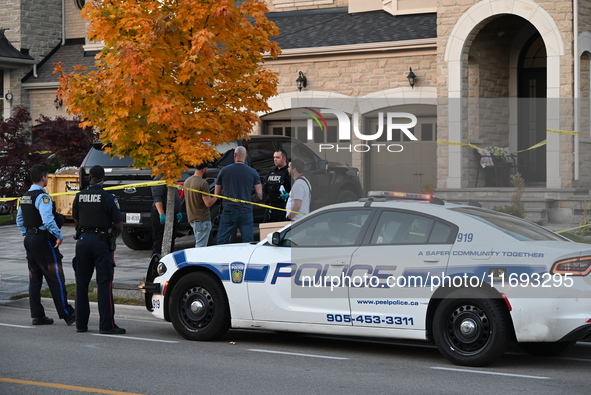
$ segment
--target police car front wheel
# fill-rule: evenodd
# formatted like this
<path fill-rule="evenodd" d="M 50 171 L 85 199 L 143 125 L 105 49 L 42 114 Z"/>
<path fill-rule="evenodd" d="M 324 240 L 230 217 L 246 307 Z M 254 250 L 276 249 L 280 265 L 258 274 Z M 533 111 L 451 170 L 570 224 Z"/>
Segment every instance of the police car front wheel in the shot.
<path fill-rule="evenodd" d="M 171 295 L 169 307 L 171 320 L 175 329 L 180 335 L 189 340 L 207 341 L 216 339 L 224 335 L 230 327 L 230 316 L 228 300 L 222 286 L 212 274 L 203 272 L 196 272 L 184 276 L 174 287 Z"/>
<path fill-rule="evenodd" d="M 466 366 L 485 366 L 502 357 L 507 348 L 510 338 L 510 320 L 507 309 L 503 305 L 502 299 L 491 299 L 484 295 L 475 294 L 475 290 L 467 289 L 459 289 L 449 294 L 440 304 L 435 313 L 433 323 L 433 337 L 440 352 L 449 360 L 456 364 Z"/>

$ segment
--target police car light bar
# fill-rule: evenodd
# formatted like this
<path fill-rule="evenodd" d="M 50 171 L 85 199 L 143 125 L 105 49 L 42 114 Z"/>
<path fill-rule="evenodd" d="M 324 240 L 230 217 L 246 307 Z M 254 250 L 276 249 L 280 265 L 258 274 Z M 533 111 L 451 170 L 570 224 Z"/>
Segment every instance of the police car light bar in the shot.
<path fill-rule="evenodd" d="M 413 200 L 419 200 L 430 201 L 434 196 L 430 194 L 420 194 L 399 192 L 389 191 L 368 191 L 368 197 L 380 197 L 400 199 Z"/>

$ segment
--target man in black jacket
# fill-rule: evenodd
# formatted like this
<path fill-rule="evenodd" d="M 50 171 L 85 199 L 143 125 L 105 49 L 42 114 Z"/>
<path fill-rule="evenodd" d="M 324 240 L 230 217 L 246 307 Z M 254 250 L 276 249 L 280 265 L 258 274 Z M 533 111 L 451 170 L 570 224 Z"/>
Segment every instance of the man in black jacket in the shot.
<path fill-rule="evenodd" d="M 288 172 L 287 159 L 287 154 L 285 150 L 281 149 L 274 152 L 273 158 L 275 166 L 268 175 L 263 187 L 263 191 L 266 196 L 266 204 L 278 209 L 265 208 L 265 210 L 263 222 L 274 222 L 285 221 L 286 212 L 284 211 L 286 204 L 287 198 L 291 189 L 291 178 Z"/>
<path fill-rule="evenodd" d="M 90 187 L 76 194 L 72 207 L 72 216 L 76 224 L 76 234 L 77 240 L 74 267 L 76 278 L 76 307 L 77 311 L 76 326 L 77 332 L 87 332 L 90 312 L 88 296 L 88 286 L 95 269 L 98 292 L 98 305 L 100 318 L 99 325 L 99 334 L 124 334 L 126 330 L 115 325 L 114 316 L 114 306 L 112 288 L 115 264 L 114 258 L 115 240 L 122 227 L 122 218 L 117 201 L 113 195 L 103 190 L 102 184 L 105 176 L 104 168 L 97 165 L 90 168 Z"/>

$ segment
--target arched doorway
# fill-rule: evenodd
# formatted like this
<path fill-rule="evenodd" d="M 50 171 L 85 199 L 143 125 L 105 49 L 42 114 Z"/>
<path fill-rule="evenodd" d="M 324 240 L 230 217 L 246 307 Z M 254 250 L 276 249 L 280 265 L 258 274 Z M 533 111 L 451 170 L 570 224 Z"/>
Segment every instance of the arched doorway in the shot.
<path fill-rule="evenodd" d="M 524 179 L 529 186 L 541 183 L 545 186 L 546 178 L 546 145 L 531 149 L 535 145 L 546 139 L 547 73 L 547 59 L 546 48 L 540 34 L 536 32 L 525 44 L 520 54 L 518 64 L 518 146 L 520 163 L 526 165 L 521 167 Z"/>

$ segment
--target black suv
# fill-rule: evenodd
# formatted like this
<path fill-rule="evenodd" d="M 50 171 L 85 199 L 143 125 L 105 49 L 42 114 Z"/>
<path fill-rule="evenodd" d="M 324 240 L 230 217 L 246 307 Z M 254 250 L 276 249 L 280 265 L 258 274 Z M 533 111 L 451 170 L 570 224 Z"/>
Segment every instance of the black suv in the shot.
<path fill-rule="evenodd" d="M 207 179 L 213 193 L 216 179 L 220 168 L 233 163 L 233 150 L 242 144 L 248 151 L 247 163 L 258 172 L 263 183 L 268 174 L 274 166 L 273 153 L 281 147 L 287 152 L 289 158 L 301 158 L 305 164 L 305 174 L 312 184 L 312 209 L 335 203 L 360 199 L 363 193 L 358 176 L 358 169 L 342 163 L 328 162 L 320 158 L 302 142 L 281 136 L 254 135 L 248 140 L 239 140 L 218 146 L 217 150 L 223 155 L 208 168 Z M 129 248 L 139 250 L 151 248 L 151 226 L 150 213 L 153 200 L 149 187 L 134 188 L 129 187 L 112 191 L 118 199 L 124 221 L 122 235 L 122 239 Z M 88 170 L 96 164 L 105 167 L 106 178 L 104 187 L 137 183 L 152 179 L 149 170 L 131 168 L 132 158 L 111 158 L 102 150 L 102 143 L 96 143 L 82 162 L 80 169 L 80 184 L 83 189 L 88 185 Z M 214 243 L 219 220 L 220 202 L 211 207 L 213 227 L 210 238 L 210 244 Z M 185 205 L 183 200 L 183 219 L 180 224 L 179 231 L 186 235 L 193 232 L 187 221 Z M 264 208 L 255 205 L 254 214 L 255 225 L 263 221 Z M 194 169 L 189 169 L 178 182 L 181 183 L 192 174 Z"/>

